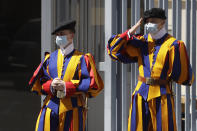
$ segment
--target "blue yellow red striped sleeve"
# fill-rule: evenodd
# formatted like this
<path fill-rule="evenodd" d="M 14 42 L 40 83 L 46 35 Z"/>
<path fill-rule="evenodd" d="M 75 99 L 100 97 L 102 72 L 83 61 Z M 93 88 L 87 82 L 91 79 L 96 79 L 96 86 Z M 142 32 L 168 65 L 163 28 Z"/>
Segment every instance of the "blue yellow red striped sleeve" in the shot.
<path fill-rule="evenodd" d="M 186 85 L 190 85 L 192 84 L 194 79 L 194 75 L 192 71 L 191 64 L 190 66 L 189 58 L 187 54 L 186 48 L 184 43 L 181 41 L 176 40 L 172 45 L 169 52 L 170 56 L 170 65 L 172 68 L 171 75 L 170 73 L 170 78 L 179 84 Z"/>
<path fill-rule="evenodd" d="M 140 52 L 140 51 L 139 47 L 143 44 L 142 37 L 133 35 L 132 34 L 130 38 L 128 35 L 128 31 L 125 32 L 121 34 L 115 35 L 114 35 L 109 39 L 107 47 L 108 54 L 110 55 L 112 59 L 120 61 L 124 63 L 128 63 L 137 62 L 137 58 Z"/>
<path fill-rule="evenodd" d="M 47 73 L 45 73 L 46 71 L 46 64 L 49 57 L 49 54 L 47 54 L 43 59 L 39 66 L 37 68 L 35 72 L 34 72 L 32 77 L 31 78 L 29 82 L 29 87 L 32 89 L 30 90 L 40 95 L 44 94 L 45 95 L 50 94 L 48 95 L 52 95 L 51 91 L 50 90 L 50 85 L 51 81 L 49 76 L 45 74 Z"/>
<path fill-rule="evenodd" d="M 90 80 L 88 92 L 89 97 L 94 97 L 98 95 L 104 87 L 103 81 L 102 80 L 96 68 L 95 62 L 93 56 L 91 54 L 87 54 L 84 56 L 87 70 L 89 73 Z"/>
<path fill-rule="evenodd" d="M 94 97 L 98 95 L 103 88 L 104 86 L 103 82 L 97 70 L 96 69 L 95 63 L 92 55 L 90 54 L 82 55 L 82 56 L 80 60 L 80 64 L 78 66 L 78 75 L 79 79 L 77 80 L 71 80 L 71 82 L 66 82 L 66 85 L 67 95 L 71 95 L 81 93 L 79 92 L 84 92 L 86 93 L 88 97 Z"/>

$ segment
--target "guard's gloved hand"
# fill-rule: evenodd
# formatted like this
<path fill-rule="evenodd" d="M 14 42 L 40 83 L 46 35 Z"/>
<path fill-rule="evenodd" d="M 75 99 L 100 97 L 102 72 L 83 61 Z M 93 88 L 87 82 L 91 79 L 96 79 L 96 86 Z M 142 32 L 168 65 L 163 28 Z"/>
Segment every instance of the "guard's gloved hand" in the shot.
<path fill-rule="evenodd" d="M 55 95 L 59 98 L 62 98 L 66 96 L 66 86 L 64 81 L 59 78 L 55 78 L 52 82 L 51 85 L 51 89 L 53 94 L 57 94 Z"/>

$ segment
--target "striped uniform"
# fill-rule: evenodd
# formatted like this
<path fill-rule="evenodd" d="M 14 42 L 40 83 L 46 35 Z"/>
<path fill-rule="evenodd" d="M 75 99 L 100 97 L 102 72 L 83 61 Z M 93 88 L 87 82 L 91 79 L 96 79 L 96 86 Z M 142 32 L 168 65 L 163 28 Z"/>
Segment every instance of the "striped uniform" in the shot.
<path fill-rule="evenodd" d="M 156 41 L 152 39 L 150 35 L 146 35 L 142 36 L 138 35 L 131 35 L 131 37 L 127 36 L 128 31 L 121 34 L 114 35 L 109 39 L 107 48 L 108 52 L 112 59 L 117 60 L 124 63 L 131 63 L 138 62 L 139 71 L 139 75 L 143 77 L 149 77 L 159 79 L 168 80 L 172 80 L 179 84 L 187 85 L 191 85 L 193 81 L 194 77 L 189 61 L 184 43 L 181 41 L 176 40 L 176 39 L 167 33 L 160 39 L 156 40 Z M 139 80 L 133 93 L 132 98 L 132 103 L 130 109 L 128 123 L 128 131 L 148 131 L 146 130 L 152 131 L 160 130 L 158 131 L 176 130 L 176 125 L 174 107 L 174 103 L 171 90 L 169 85 L 149 85 Z"/>
<path fill-rule="evenodd" d="M 59 49 L 50 54 L 46 54 L 44 59 L 34 73 L 29 83 L 32 91 L 37 93 L 40 95 L 46 95 L 43 106 L 39 114 L 36 125 L 36 131 L 85 131 L 86 111 L 84 107 L 84 98 L 82 94 L 84 94 L 89 98 L 97 96 L 103 88 L 103 82 L 96 69 L 94 60 L 91 54 L 83 54 L 75 49 L 71 53 L 64 57 Z M 60 99 L 53 95 L 50 89 L 50 85 L 53 79 L 58 77 L 65 81 L 66 89 L 66 97 Z"/>

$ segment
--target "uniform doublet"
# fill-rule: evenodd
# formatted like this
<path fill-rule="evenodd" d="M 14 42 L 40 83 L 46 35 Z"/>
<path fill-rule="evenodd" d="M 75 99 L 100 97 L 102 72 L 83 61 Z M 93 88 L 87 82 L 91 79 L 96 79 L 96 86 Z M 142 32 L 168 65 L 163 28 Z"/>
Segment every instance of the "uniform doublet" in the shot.
<path fill-rule="evenodd" d="M 153 40 L 150 35 L 139 36 L 133 35 L 129 36 L 127 31 L 121 34 L 114 35 L 109 39 L 107 48 L 108 52 L 112 59 L 117 60 L 124 63 L 131 63 L 138 62 L 139 72 L 139 76 L 146 78 L 151 78 L 169 81 L 174 81 L 179 84 L 186 85 L 191 85 L 193 81 L 194 77 L 189 61 L 184 43 L 181 41 L 176 40 L 176 39 L 167 33 L 164 33 L 158 40 Z M 147 84 L 142 81 L 138 81 L 137 85 L 133 93 L 132 98 L 132 103 L 130 109 L 128 123 L 128 131 L 154 131 L 158 130 L 167 131 L 176 131 L 176 124 L 174 108 L 174 103 L 171 89 L 170 84 L 160 84 L 155 85 Z"/>
<path fill-rule="evenodd" d="M 40 95 L 46 95 L 43 106 L 38 117 L 36 125 L 36 131 L 85 131 L 86 110 L 84 107 L 84 96 L 91 98 L 97 96 L 103 88 L 103 83 L 96 69 L 95 64 L 93 58 L 91 54 L 84 54 L 74 49 L 68 54 L 67 53 L 64 57 L 62 49 L 59 49 L 50 54 L 47 54 L 39 66 L 34 73 L 34 74 L 29 83 L 30 86 L 33 92 L 35 92 Z M 66 89 L 66 97 L 59 99 L 52 93 L 50 89 L 50 85 L 53 79 L 58 77 L 65 81 Z"/>

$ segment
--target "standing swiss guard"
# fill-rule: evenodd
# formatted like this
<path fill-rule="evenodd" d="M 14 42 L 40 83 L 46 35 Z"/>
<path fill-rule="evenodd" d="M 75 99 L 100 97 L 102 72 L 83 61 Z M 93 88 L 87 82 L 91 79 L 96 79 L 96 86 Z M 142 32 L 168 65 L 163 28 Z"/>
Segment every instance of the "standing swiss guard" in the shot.
<path fill-rule="evenodd" d="M 128 122 L 128 131 L 177 131 L 176 124 L 174 106 L 174 100 L 172 94 L 171 85 L 171 81 L 174 81 L 179 84 L 186 85 L 191 85 L 194 79 L 194 78 L 185 45 L 184 45 L 183 41 L 178 40 L 166 32 L 165 23 L 166 18 L 164 9 L 158 8 L 153 8 L 144 12 L 144 18 L 142 18 L 130 29 L 121 34 L 114 35 L 109 39 L 107 49 L 108 47 L 108 53 L 112 59 L 117 60 L 124 63 L 131 63 L 138 62 L 139 72 L 138 82 L 132 96 L 132 103 L 130 107 L 129 117 Z M 143 35 L 135 35 L 136 30 L 139 28 L 143 21 L 144 21 L 147 34 Z"/>
<path fill-rule="evenodd" d="M 60 48 L 50 54 L 46 53 L 44 58 L 39 66 L 34 73 L 29 83 L 32 91 L 37 93 L 40 95 L 46 95 L 45 99 L 37 120 L 36 127 L 35 131 L 85 131 L 86 112 L 87 106 L 87 98 L 96 97 L 100 93 L 104 86 L 101 78 L 96 69 L 95 63 L 92 54 L 85 54 L 75 49 L 74 50 L 73 37 L 74 39 L 76 21 L 71 20 L 64 23 L 57 27 L 51 34 L 56 36 L 56 43 Z"/>

